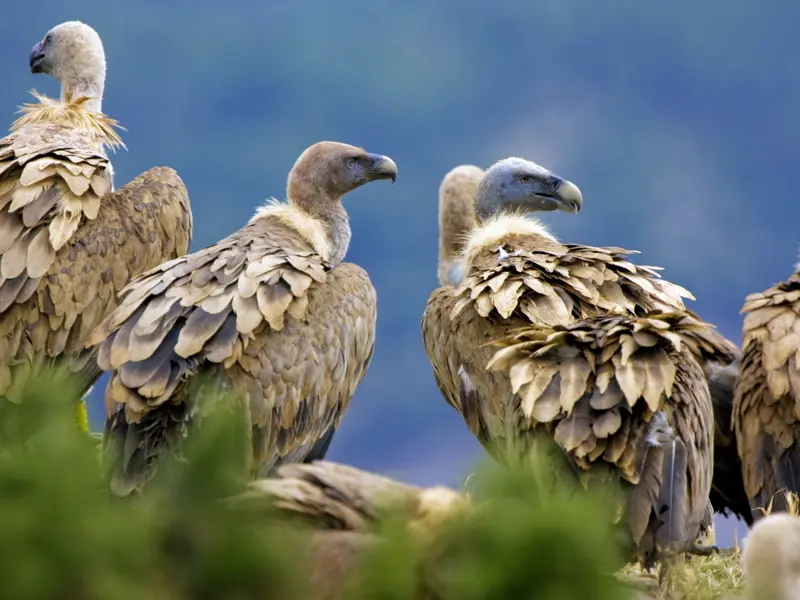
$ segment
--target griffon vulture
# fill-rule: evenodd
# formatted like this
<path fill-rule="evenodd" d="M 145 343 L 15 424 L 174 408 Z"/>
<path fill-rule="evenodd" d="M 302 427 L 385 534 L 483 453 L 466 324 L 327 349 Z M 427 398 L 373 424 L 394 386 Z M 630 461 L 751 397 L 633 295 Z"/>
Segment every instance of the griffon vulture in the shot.
<path fill-rule="evenodd" d="M 470 340 L 492 341 L 507 330 L 532 324 L 567 324 L 578 318 L 606 314 L 638 315 L 650 309 L 684 310 L 683 297 L 692 297 L 685 289 L 660 280 L 655 267 L 639 267 L 626 260 L 627 251 L 620 248 L 597 248 L 559 243 L 538 223 L 523 216 L 525 212 L 559 210 L 578 212 L 583 198 L 577 188 L 530 161 L 514 158 L 501 161 L 491 168 L 481 184 L 477 204 L 479 224 L 469 237 L 462 259 L 468 262 L 469 276 L 456 292 L 443 286 L 432 293 L 423 320 L 423 338 L 442 394 L 462 415 L 472 432 L 486 445 L 503 440 L 506 430 L 502 404 L 495 399 L 491 407 L 480 399 L 491 391 L 509 399 L 507 383 L 499 376 L 481 370 L 492 355 L 490 348 Z M 705 364 L 715 403 L 715 415 L 718 426 L 715 441 L 727 459 L 715 465 L 714 508 L 720 510 L 728 508 L 741 515 L 742 489 L 728 476 L 736 470 L 736 461 L 730 456 L 731 442 L 729 419 L 732 390 L 718 365 L 711 362 Z M 475 376 L 484 379 L 476 388 Z"/>
<path fill-rule="evenodd" d="M 303 151 L 288 176 L 287 203 L 273 203 L 259 209 L 248 225 L 208 248 L 166 263 L 131 282 L 120 295 L 120 305 L 95 332 L 93 343 L 102 342 L 97 359 L 102 369 L 113 373 L 106 392 L 108 460 L 112 470 L 111 486 L 116 494 L 126 495 L 138 489 L 153 472 L 154 461 L 165 447 L 173 446 L 192 423 L 204 392 L 218 389 L 217 384 L 192 386 L 209 375 L 233 398 L 249 404 L 252 433 L 252 471 L 267 473 L 278 461 L 301 462 L 340 421 L 372 357 L 376 317 L 376 293 L 365 271 L 353 264 L 342 263 L 351 235 L 348 217 L 341 201 L 345 194 L 373 180 L 395 179 L 398 171 L 392 159 L 341 143 L 320 142 Z"/>
<path fill-rule="evenodd" d="M 508 379 L 499 373 L 485 371 L 493 352 L 488 343 L 503 337 L 511 330 L 533 324 L 546 326 L 565 325 L 582 318 L 606 314 L 636 315 L 653 309 L 684 310 L 682 298 L 692 296 L 683 288 L 661 280 L 653 267 L 636 266 L 627 260 L 628 251 L 618 248 L 596 247 L 560 243 L 538 222 L 524 213 L 558 210 L 575 213 L 581 209 L 582 195 L 578 187 L 532 162 L 518 158 L 510 158 L 498 162 L 485 172 L 476 196 L 476 226 L 463 249 L 467 273 L 459 287 L 440 287 L 431 294 L 422 321 L 423 339 L 437 382 L 447 401 L 459 411 L 473 434 L 496 456 L 493 446 L 514 441 L 506 436 L 514 430 L 513 394 Z"/>
<path fill-rule="evenodd" d="M 188 194 L 183 182 L 171 168 L 157 167 L 144 172 L 122 188 L 113 192 L 112 167 L 105 150 L 122 145 L 113 120 L 100 112 L 106 68 L 102 43 L 93 28 L 79 22 L 67 22 L 53 28 L 30 52 L 30 71 L 50 74 L 62 83 L 60 101 L 35 94 L 39 102 L 24 106 L 9 135 L 0 140 L 0 378 L 0 396 L 17 403 L 33 370 L 43 369 L 62 361 L 82 378 L 85 391 L 100 375 L 92 349 L 84 350 L 89 334 L 117 304 L 117 294 L 133 276 L 188 251 L 192 226 Z M 84 409 L 79 404 L 79 419 L 86 428 Z"/>
<path fill-rule="evenodd" d="M 487 367 L 504 375 L 516 399 L 508 404 L 506 414 L 520 456 L 533 449 L 539 435 L 554 440 L 586 486 L 597 480 L 621 482 L 624 492 L 623 511 L 628 541 L 646 566 L 663 551 L 699 550 L 695 543 L 701 524 L 707 524 L 713 463 L 714 422 L 711 401 L 702 366 L 708 360 L 731 362 L 736 347 L 714 332 L 713 328 L 685 311 L 668 312 L 654 311 L 639 317 L 613 315 L 588 318 L 569 325 L 551 327 L 535 326 L 509 333 Z"/>
<path fill-rule="evenodd" d="M 439 191 L 439 246 L 437 274 L 440 286 L 459 285 L 465 273 L 463 251 L 464 243 L 475 226 L 475 196 L 484 171 L 478 167 L 471 165 L 461 165 L 449 171 L 442 180 Z"/>
<path fill-rule="evenodd" d="M 742 310 L 746 314 L 743 325 L 743 340 L 740 372 L 736 382 L 733 412 L 733 426 L 741 462 L 745 489 L 755 519 L 762 515 L 761 510 L 772 505 L 773 510 L 788 510 L 784 490 L 800 494 L 800 316 L 800 264 L 795 275 L 763 292 L 748 296 Z"/>

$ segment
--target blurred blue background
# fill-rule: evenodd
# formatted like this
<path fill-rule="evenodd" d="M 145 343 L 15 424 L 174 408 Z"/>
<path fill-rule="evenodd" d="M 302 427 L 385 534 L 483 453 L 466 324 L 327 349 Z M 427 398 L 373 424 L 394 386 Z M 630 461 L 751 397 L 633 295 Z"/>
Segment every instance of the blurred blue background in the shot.
<path fill-rule="evenodd" d="M 113 156 L 118 187 L 152 165 L 175 166 L 189 187 L 195 220 L 194 251 L 239 228 L 268 196 L 283 197 L 287 172 L 304 147 L 323 139 L 344 141 L 393 157 L 401 170 L 397 185 L 371 184 L 347 197 L 354 235 L 347 259 L 367 268 L 379 294 L 378 340 L 374 358 L 328 457 L 418 483 L 459 485 L 483 454 L 455 412 L 440 398 L 420 339 L 420 318 L 436 281 L 437 189 L 443 173 L 459 163 L 488 164 L 513 154 L 532 159 L 579 184 L 585 196 L 580 215 L 548 214 L 543 218 L 561 240 L 641 249 L 640 263 L 664 266 L 666 278 L 689 288 L 697 298 L 694 308 L 732 340 L 740 340 L 739 309 L 746 294 L 762 289 L 793 272 L 798 240 L 800 169 L 796 168 L 799 127 L 800 73 L 796 66 L 800 4 L 792 1 L 618 1 L 587 4 L 577 0 L 525 1 L 393 2 L 331 1 L 83 0 L 79 3 L 38 0 L 34 10 L 21 2 L 4 5 L 0 31 L 1 68 L 0 106 L 8 124 L 31 88 L 57 96 L 57 82 L 28 72 L 29 48 L 59 21 L 79 19 L 95 27 L 105 42 L 108 64 L 104 109 L 129 129 L 124 136 L 129 150 Z M 92 424 L 100 428 L 104 379 L 93 389 Z M 728 522 L 718 529 L 719 542 L 730 544 L 734 525 Z"/>

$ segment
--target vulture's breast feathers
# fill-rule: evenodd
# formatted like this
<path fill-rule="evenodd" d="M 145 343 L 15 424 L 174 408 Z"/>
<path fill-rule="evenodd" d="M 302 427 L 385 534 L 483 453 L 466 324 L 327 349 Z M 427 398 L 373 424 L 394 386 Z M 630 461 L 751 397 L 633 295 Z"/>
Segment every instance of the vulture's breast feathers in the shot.
<path fill-rule="evenodd" d="M 222 364 L 227 368 L 240 359 L 248 344 L 266 327 L 279 332 L 283 329 L 286 317 L 304 320 L 309 299 L 307 292 L 312 285 L 326 281 L 330 267 L 316 249 L 325 250 L 326 236 L 310 219 L 299 227 L 295 224 L 305 216 L 295 209 L 278 205 L 260 212 L 247 226 L 214 245 L 190 255 L 170 261 L 134 280 L 120 293 L 120 305 L 93 334 L 90 345 L 102 342 L 98 362 L 103 370 L 118 370 L 123 383 L 142 392 L 136 372 L 149 369 L 148 361 L 163 363 L 168 371 L 170 354 L 174 353 L 172 360 L 190 359 Z M 158 386 L 159 397 L 172 392 L 174 385 Z"/>
<path fill-rule="evenodd" d="M 560 243 L 539 223 L 521 216 L 501 215 L 476 228 L 465 248 L 468 272 L 463 282 L 454 293 L 459 297 L 451 316 L 456 317 L 467 305 L 473 305 L 481 317 L 489 317 L 493 312 L 505 320 L 515 313 L 536 324 L 548 326 L 565 325 L 576 319 L 611 313 L 635 316 L 649 310 L 686 310 L 682 298 L 694 297 L 684 288 L 662 280 L 654 267 L 633 265 L 626 257 L 634 252 L 614 247 L 594 247 Z"/>
<path fill-rule="evenodd" d="M 0 274 L 4 280 L 36 280 L 47 273 L 59 251 L 68 243 L 85 219 L 97 219 L 102 199 L 113 187 L 113 170 L 102 146 L 120 146 L 121 140 L 114 130 L 115 122 L 101 114 L 88 111 L 83 106 L 86 99 L 64 102 L 38 96 L 40 103 L 23 106 L 21 117 L 14 123 L 11 133 L 0 141 Z"/>

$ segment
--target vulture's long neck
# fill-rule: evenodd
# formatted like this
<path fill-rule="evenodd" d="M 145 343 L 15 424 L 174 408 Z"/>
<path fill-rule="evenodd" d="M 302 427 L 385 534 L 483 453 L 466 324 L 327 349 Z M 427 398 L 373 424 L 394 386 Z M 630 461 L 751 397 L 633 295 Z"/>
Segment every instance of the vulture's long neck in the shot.
<path fill-rule="evenodd" d="M 314 196 L 313 200 L 301 197 L 292 199 L 294 204 L 310 215 L 320 220 L 324 225 L 330 246 L 330 254 L 327 260 L 333 267 L 341 263 L 347 251 L 351 237 L 351 231 L 348 215 L 341 202 L 341 198 L 334 198 L 321 194 Z"/>
<path fill-rule="evenodd" d="M 468 235 L 476 226 L 473 206 L 465 206 L 461 203 L 440 199 L 439 222 L 440 231 L 439 246 L 438 273 L 439 283 L 443 286 L 459 284 L 464 274 L 464 261 L 461 255 Z"/>
<path fill-rule="evenodd" d="M 62 78 L 61 100 L 64 101 L 68 98 L 75 100 L 81 97 L 89 97 L 90 99 L 84 106 L 89 110 L 96 112 L 102 112 L 102 102 L 104 90 L 105 70 L 104 66 L 101 68 L 97 68 L 93 70 L 83 70 Z"/>

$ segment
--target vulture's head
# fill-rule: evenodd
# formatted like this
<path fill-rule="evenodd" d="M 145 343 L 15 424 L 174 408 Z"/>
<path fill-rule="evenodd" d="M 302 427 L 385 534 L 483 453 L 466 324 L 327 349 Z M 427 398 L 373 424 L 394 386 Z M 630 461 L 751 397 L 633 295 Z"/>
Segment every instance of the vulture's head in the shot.
<path fill-rule="evenodd" d="M 49 31 L 44 38 L 33 46 L 29 61 L 31 72 L 49 74 L 65 85 L 83 88 L 88 86 L 79 84 L 84 80 L 105 76 L 106 65 L 104 49 L 100 37 L 93 28 L 79 21 L 70 21 L 58 25 Z"/>
<path fill-rule="evenodd" d="M 477 216 L 482 221 L 500 212 L 537 212 L 558 210 L 575 214 L 581 209 L 582 195 L 578 187 L 570 181 L 561 178 L 536 163 L 516 157 L 500 160 L 487 170 L 478 188 L 476 203 Z"/>
<path fill-rule="evenodd" d="M 287 188 L 288 198 L 298 200 L 311 198 L 321 194 L 332 199 L 339 199 L 345 194 L 365 184 L 376 180 L 389 179 L 394 183 L 397 176 L 397 167 L 390 157 L 369 153 L 360 148 L 341 143 L 325 141 L 314 144 L 306 149 L 297 160 L 290 173 Z"/>

